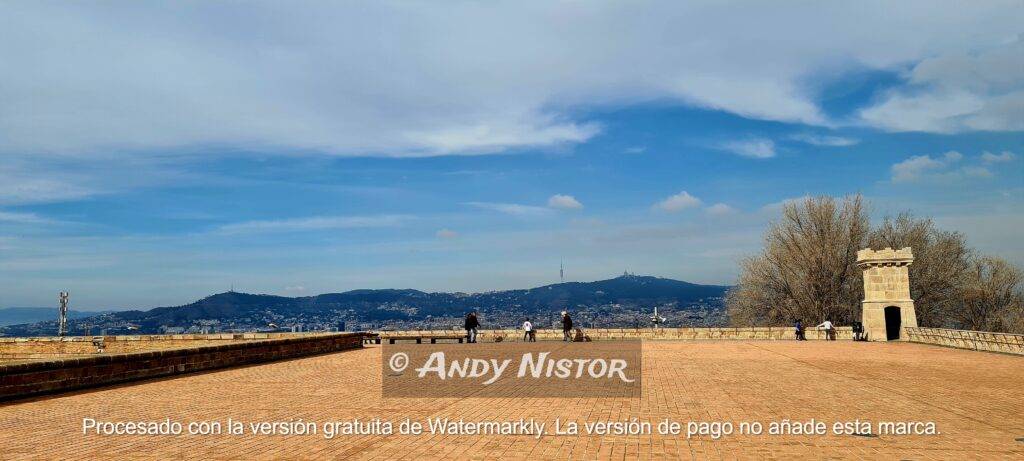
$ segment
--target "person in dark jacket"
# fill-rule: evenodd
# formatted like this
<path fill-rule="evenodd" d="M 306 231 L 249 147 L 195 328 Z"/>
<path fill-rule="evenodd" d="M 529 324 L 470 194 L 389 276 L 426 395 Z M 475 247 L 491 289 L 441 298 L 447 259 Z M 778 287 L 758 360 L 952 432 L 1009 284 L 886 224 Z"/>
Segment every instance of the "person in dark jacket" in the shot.
<path fill-rule="evenodd" d="M 798 341 L 802 341 L 806 340 L 805 335 L 805 330 L 803 325 L 801 321 L 797 320 L 795 324 L 795 336 Z"/>
<path fill-rule="evenodd" d="M 573 326 L 573 322 L 567 311 L 562 311 L 563 342 L 564 341 L 572 342 L 572 337 L 571 333 Z"/>
<path fill-rule="evenodd" d="M 476 343 L 477 331 L 480 324 L 479 323 L 477 316 L 475 312 L 471 312 L 467 314 L 464 327 L 467 332 L 467 343 Z"/>

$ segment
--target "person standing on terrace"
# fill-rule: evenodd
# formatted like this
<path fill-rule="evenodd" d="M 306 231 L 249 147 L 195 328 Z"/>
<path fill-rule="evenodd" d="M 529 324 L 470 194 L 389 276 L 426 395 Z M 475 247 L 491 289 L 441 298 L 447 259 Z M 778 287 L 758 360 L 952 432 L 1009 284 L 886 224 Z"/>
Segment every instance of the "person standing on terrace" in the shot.
<path fill-rule="evenodd" d="M 572 342 L 572 337 L 571 333 L 573 326 L 573 322 L 567 311 L 562 311 L 563 341 Z"/>
<path fill-rule="evenodd" d="M 535 337 L 533 333 L 533 326 L 529 318 L 526 318 L 522 326 L 524 333 L 524 342 L 535 342 Z"/>
<path fill-rule="evenodd" d="M 475 312 L 469 312 L 466 317 L 464 327 L 467 332 L 467 343 L 476 343 L 477 330 L 480 324 L 479 323 L 477 316 Z"/>
<path fill-rule="evenodd" d="M 826 332 L 826 340 L 830 340 L 832 341 L 836 340 L 836 331 L 835 327 L 832 322 L 826 319 L 825 321 L 817 326 L 818 330 L 824 329 Z"/>

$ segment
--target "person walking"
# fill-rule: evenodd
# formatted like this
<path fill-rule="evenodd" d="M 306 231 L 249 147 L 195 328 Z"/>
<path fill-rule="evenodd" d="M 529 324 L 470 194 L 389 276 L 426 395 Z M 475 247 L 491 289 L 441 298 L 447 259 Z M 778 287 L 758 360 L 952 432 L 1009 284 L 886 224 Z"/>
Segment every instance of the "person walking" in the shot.
<path fill-rule="evenodd" d="M 801 320 L 796 320 L 795 327 L 795 332 L 796 340 L 801 341 L 805 341 L 806 339 L 805 334 L 805 330 Z"/>
<path fill-rule="evenodd" d="M 480 324 L 479 323 L 477 316 L 475 312 L 469 312 L 466 317 L 464 326 L 467 332 L 467 343 L 476 343 L 477 334 L 477 330 Z"/>
<path fill-rule="evenodd" d="M 524 339 L 523 337 L 524 342 L 535 342 L 535 337 L 533 331 L 533 325 L 528 317 L 526 318 L 522 326 L 524 333 Z"/>
<path fill-rule="evenodd" d="M 573 323 L 571 318 L 567 311 L 563 311 L 562 314 L 563 341 L 572 342 L 572 333 Z"/>
<path fill-rule="evenodd" d="M 836 331 L 835 327 L 831 321 L 826 320 L 816 327 L 820 330 L 823 329 L 826 331 L 826 340 L 835 341 L 836 339 Z"/>

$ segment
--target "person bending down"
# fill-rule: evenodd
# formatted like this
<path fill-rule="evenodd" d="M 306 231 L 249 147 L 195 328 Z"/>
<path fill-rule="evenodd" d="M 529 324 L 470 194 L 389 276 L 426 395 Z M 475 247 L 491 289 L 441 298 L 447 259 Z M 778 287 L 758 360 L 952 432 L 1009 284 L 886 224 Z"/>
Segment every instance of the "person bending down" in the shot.
<path fill-rule="evenodd" d="M 836 341 L 836 330 L 834 326 L 830 320 L 825 320 L 823 323 L 817 326 L 818 330 L 824 329 L 826 332 L 826 339 L 832 341 Z"/>

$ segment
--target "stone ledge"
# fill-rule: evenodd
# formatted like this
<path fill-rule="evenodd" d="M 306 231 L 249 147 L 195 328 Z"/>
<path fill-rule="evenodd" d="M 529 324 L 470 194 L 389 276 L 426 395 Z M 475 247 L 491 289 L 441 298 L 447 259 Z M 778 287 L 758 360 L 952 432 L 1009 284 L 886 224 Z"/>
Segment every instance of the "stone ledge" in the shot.
<path fill-rule="evenodd" d="M 639 339 L 650 340 L 700 340 L 704 339 L 727 340 L 795 340 L 795 335 L 793 326 L 777 327 L 722 327 L 700 328 L 625 328 L 583 329 L 583 333 L 595 341 L 606 340 Z M 482 329 L 478 331 L 479 341 L 492 342 L 498 337 L 503 337 L 502 341 L 522 342 L 524 330 L 514 329 Z M 382 338 L 423 335 L 465 335 L 465 330 L 399 330 L 378 332 Z M 552 329 L 537 329 L 537 340 L 561 340 L 563 336 L 562 330 Z M 809 326 L 806 330 L 807 340 L 825 340 L 825 332 Z M 852 339 L 852 327 L 837 327 L 836 331 L 838 340 Z"/>
<path fill-rule="evenodd" d="M 37 395 L 105 385 L 135 380 L 170 376 L 179 374 L 318 354 L 362 347 L 364 333 L 332 333 L 279 338 L 198 347 L 118 354 L 105 354 L 87 357 L 51 360 L 36 362 L 0 365 L 0 401 Z"/>

